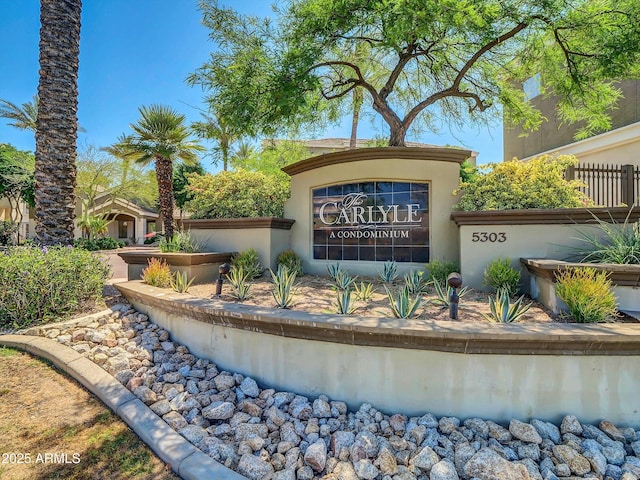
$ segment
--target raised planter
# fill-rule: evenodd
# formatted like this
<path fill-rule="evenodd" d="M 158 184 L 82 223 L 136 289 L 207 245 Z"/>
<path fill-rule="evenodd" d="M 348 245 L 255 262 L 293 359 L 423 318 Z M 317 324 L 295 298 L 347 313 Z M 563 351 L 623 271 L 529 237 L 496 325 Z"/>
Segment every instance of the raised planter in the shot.
<path fill-rule="evenodd" d="M 608 272 L 613 285 L 613 289 L 616 296 L 619 310 L 636 312 L 640 311 L 640 265 L 597 264 L 593 263 L 576 263 L 546 259 L 535 259 L 521 258 L 520 261 L 530 274 L 530 295 L 556 313 L 566 310 L 564 303 L 556 296 L 555 287 L 556 277 L 559 272 L 568 268 L 580 268 L 589 267 L 602 271 Z"/>
<path fill-rule="evenodd" d="M 242 251 L 252 247 L 258 252 L 261 264 L 267 268 L 277 269 L 276 259 L 281 252 L 290 248 L 290 231 L 295 220 L 271 217 L 260 217 L 256 218 L 202 219 L 189 219 L 182 222 L 183 228 L 190 231 L 192 239 L 199 243 L 203 250 L 227 250 Z"/>
<path fill-rule="evenodd" d="M 630 222 L 638 221 L 640 217 L 640 207 L 636 207 L 630 212 L 628 207 L 610 208 L 538 209 L 481 211 L 473 212 L 454 212 L 450 218 L 459 227 L 460 259 L 461 272 L 465 284 L 477 289 L 487 289 L 483 284 L 483 271 L 494 258 L 511 258 L 513 268 L 520 268 L 518 258 L 568 258 L 575 253 L 575 248 L 585 247 L 584 243 L 579 232 L 596 237 L 603 235 L 596 218 L 602 221 L 621 224 L 628 218 Z M 524 289 L 528 294 L 529 275 L 525 269 L 522 279 Z"/>
<path fill-rule="evenodd" d="M 125 251 L 118 254 L 127 265 L 128 280 L 139 280 L 150 259 L 155 258 L 165 261 L 171 268 L 172 272 L 186 272 L 189 278 L 194 278 L 194 284 L 209 283 L 215 281 L 218 277 L 218 268 L 220 264 L 230 262 L 234 252 L 177 253 L 163 253 L 156 249 L 147 249 L 143 250 Z"/>
<path fill-rule="evenodd" d="M 446 321 L 406 320 L 319 314 L 244 305 L 194 297 L 152 287 L 141 282 L 125 282 L 116 286 L 136 309 L 149 315 L 150 319 L 171 333 L 172 339 L 186 345 L 193 354 L 214 361 L 219 367 L 251 376 L 265 387 L 292 391 L 314 398 L 321 394 L 346 401 L 353 410 L 366 401 L 382 411 L 419 415 L 430 412 L 438 416 L 479 417 L 507 423 L 512 417 L 524 420 L 533 417 L 558 423 L 568 411 L 589 423 L 605 418 L 616 424 L 640 425 L 640 413 L 636 407 L 640 382 L 636 374 L 640 359 L 640 325 L 619 323 L 591 325 L 563 324 L 499 324 Z"/>

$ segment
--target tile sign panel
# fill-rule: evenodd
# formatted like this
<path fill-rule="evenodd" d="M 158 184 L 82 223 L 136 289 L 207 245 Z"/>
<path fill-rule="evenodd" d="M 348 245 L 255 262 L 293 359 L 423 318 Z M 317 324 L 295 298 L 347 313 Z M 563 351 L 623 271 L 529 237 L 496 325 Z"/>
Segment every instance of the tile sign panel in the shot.
<path fill-rule="evenodd" d="M 320 260 L 388 261 L 425 263 L 429 261 L 429 183 L 420 183 L 381 181 L 340 184 L 313 189 L 313 258 Z"/>

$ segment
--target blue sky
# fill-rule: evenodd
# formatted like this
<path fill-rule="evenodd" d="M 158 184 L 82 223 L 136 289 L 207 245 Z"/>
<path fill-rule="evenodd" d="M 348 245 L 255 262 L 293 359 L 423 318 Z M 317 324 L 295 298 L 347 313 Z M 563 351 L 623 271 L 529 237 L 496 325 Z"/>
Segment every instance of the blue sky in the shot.
<path fill-rule="evenodd" d="M 113 143 L 121 133 L 129 133 L 129 124 L 138 120 L 138 107 L 155 103 L 168 105 L 185 114 L 189 121 L 198 120 L 200 114 L 194 107 L 203 107 L 201 89 L 186 86 L 185 77 L 206 61 L 214 45 L 207 38 L 208 30 L 200 24 L 201 17 L 196 0 L 91 0 L 83 2 L 80 54 L 79 89 L 79 123 L 87 131 L 79 134 L 79 145 L 105 146 Z M 37 91 L 38 79 L 39 0 L 0 0 L 0 63 L 3 72 L 0 78 L 0 98 L 19 104 L 29 101 Z M 441 145 L 458 145 L 478 151 L 480 163 L 502 160 L 502 127 L 471 127 L 451 133 L 445 127 L 440 135 L 426 133 L 410 140 Z M 0 143 L 10 143 L 23 150 L 35 150 L 35 143 L 32 132 L 22 132 L 6 125 L 5 119 L 0 119 Z M 229 4 L 242 11 L 260 14 L 270 14 L 269 1 L 235 0 Z M 382 134 L 382 122 L 379 117 L 372 122 L 366 119 L 361 122 L 359 137 L 368 138 Z M 327 129 L 323 137 L 349 137 L 349 121 L 345 120 L 344 125 Z M 212 172 L 217 168 L 206 165 Z"/>

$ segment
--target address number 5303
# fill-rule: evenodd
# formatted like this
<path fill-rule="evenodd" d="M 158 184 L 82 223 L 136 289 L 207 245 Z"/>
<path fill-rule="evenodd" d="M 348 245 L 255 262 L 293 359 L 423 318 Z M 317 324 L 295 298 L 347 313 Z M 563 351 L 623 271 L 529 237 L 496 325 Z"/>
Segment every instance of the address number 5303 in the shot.
<path fill-rule="evenodd" d="M 492 243 L 502 243 L 507 240 L 507 236 L 505 232 L 497 232 L 499 233 L 493 232 L 489 233 L 485 232 L 472 232 L 472 242 L 476 242 L 485 243 L 487 242 Z"/>

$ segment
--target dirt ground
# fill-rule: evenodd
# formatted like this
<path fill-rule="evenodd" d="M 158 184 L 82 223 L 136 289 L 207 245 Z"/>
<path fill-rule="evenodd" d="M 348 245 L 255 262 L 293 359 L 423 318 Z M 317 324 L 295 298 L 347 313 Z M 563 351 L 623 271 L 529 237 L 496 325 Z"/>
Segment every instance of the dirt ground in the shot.
<path fill-rule="evenodd" d="M 123 422 L 98 400 L 73 380 L 58 371 L 48 363 L 16 350 L 0 348 L 0 480 L 82 479 L 103 479 L 160 480 L 179 479 Z"/>
<path fill-rule="evenodd" d="M 336 291 L 331 287 L 329 277 L 303 275 L 296 280 L 294 301 L 291 309 L 314 313 L 336 313 Z M 382 283 L 376 278 L 358 277 L 357 282 L 373 283 L 374 292 L 369 302 L 358 301 L 352 294 L 352 301 L 358 307 L 352 315 L 378 317 L 391 316 L 388 297 Z M 473 322 L 488 322 L 482 315 L 489 312 L 488 293 L 470 289 L 460 298 L 458 321 Z M 263 277 L 252 282 L 250 291 L 251 297 L 243 302 L 244 304 L 272 307 L 276 305 L 271 293 L 272 285 L 269 278 Z M 417 318 L 449 321 L 449 310 L 438 305 L 432 301 L 438 297 L 431 286 L 424 296 Z M 540 304 L 525 297 L 525 303 L 532 303 L 531 307 L 519 322 L 551 322 L 556 320 L 551 313 Z M 211 298 L 215 292 L 215 284 L 191 285 L 188 294 L 204 298 Z M 223 285 L 223 293 L 221 300 L 233 302 L 237 301 L 232 295 L 232 287 L 226 281 Z M 388 288 L 394 293 L 405 283 L 401 278 Z"/>

